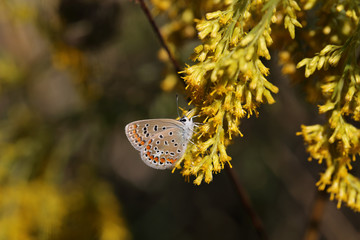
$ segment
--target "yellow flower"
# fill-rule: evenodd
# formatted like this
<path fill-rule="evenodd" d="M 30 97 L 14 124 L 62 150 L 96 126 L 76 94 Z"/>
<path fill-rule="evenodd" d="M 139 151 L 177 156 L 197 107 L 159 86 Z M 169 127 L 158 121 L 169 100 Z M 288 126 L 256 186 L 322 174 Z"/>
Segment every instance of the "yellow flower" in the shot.
<path fill-rule="evenodd" d="M 277 93 L 279 89 L 266 79 L 269 73 L 269 69 L 263 65 L 262 58 L 270 59 L 270 53 L 268 48 L 273 42 L 270 34 L 271 30 L 270 26 L 271 20 L 276 13 L 276 7 L 279 1 L 275 1 L 263 7 L 263 12 L 259 11 L 263 2 L 244 2 L 244 4 L 232 3 L 224 10 L 207 13 L 205 19 L 197 20 L 196 28 L 202 43 L 194 49 L 193 59 L 198 60 L 193 66 L 186 66 L 184 79 L 187 85 L 186 89 L 191 101 L 195 106 L 194 111 L 203 119 L 203 123 L 198 129 L 193 141 L 196 147 L 189 147 L 181 160 L 176 164 L 177 168 L 182 168 L 182 174 L 187 177 L 191 174 L 195 176 L 194 184 L 200 184 L 204 179 L 207 183 L 213 180 L 213 174 L 223 169 L 225 164 L 230 162 L 231 158 L 227 153 L 226 148 L 235 135 L 242 135 L 239 126 L 241 119 L 258 113 L 257 109 L 260 104 L 266 102 L 270 104 L 274 103 L 273 93 Z M 293 24 L 298 25 L 295 20 L 295 12 L 290 9 L 300 10 L 295 2 L 289 1 L 291 20 Z M 256 12 L 255 16 L 262 16 L 257 25 L 253 27 L 252 11 Z M 249 25 L 252 30 L 247 32 Z"/>

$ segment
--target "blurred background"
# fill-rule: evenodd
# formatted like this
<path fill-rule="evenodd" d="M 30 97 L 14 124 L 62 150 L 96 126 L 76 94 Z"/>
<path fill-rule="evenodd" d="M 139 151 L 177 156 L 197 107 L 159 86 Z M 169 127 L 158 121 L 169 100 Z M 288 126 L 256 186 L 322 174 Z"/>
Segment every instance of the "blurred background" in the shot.
<path fill-rule="evenodd" d="M 0 0 L 0 239 L 104 239 L 258 239 L 256 232 L 226 172 L 215 175 L 212 183 L 195 186 L 183 178 L 177 169 L 174 173 L 152 169 L 143 164 L 137 151 L 132 148 L 124 133 L 124 126 L 131 121 L 149 118 L 177 118 L 176 94 L 179 94 L 179 106 L 187 108 L 182 85 L 166 78 L 170 67 L 161 60 L 160 44 L 137 2 L 110 0 Z M 323 167 L 315 162 L 309 162 L 301 137 L 296 136 L 301 124 L 312 124 L 324 121 L 317 115 L 317 107 L 306 103 L 302 89 L 280 74 L 275 53 L 268 65 L 271 69 L 270 81 L 280 88 L 274 105 L 261 107 L 259 117 L 244 120 L 241 127 L 244 137 L 236 139 L 228 149 L 234 170 L 243 184 L 271 239 L 303 239 L 307 230 L 314 201 L 318 194 L 315 184 Z M 334 202 L 326 202 L 320 225 L 320 239 L 360 239 L 360 215 L 343 206 L 339 211 Z M 180 63 L 190 63 L 188 57 L 197 43 L 194 39 L 182 44 Z M 161 25 L 166 20 L 160 17 L 156 20 Z"/>

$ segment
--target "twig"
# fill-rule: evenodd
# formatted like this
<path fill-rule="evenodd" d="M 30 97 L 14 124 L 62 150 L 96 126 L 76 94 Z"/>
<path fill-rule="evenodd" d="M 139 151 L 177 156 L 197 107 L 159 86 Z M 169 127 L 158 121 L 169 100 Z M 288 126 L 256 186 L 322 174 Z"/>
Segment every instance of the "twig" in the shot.
<path fill-rule="evenodd" d="M 266 233 L 261 220 L 256 213 L 252 206 L 249 198 L 246 192 L 243 187 L 240 183 L 234 171 L 227 165 L 225 167 L 228 174 L 236 190 L 236 191 L 240 198 L 241 202 L 249 215 L 254 226 L 261 240 L 267 240 L 268 238 L 267 233 Z M 173 56 L 170 51 L 161 34 L 159 29 L 156 24 L 149 10 L 143 0 L 138 0 L 142 9 L 147 17 L 162 46 L 166 51 L 174 67 L 178 74 L 180 74 L 181 69 L 179 64 Z"/>
<path fill-rule="evenodd" d="M 315 240 L 319 239 L 319 228 L 321 220 L 327 200 L 326 193 L 323 191 L 320 192 L 318 191 L 315 199 L 313 205 L 308 224 L 305 234 L 304 240 Z"/>
<path fill-rule="evenodd" d="M 252 206 L 251 202 L 244 188 L 239 181 L 239 180 L 234 170 L 227 164 L 226 164 L 225 168 L 234 186 L 236 191 L 240 198 L 240 200 L 244 207 L 247 213 L 250 217 L 253 224 L 260 238 L 264 240 L 268 239 L 268 237 L 261 220 L 257 214 Z"/>
<path fill-rule="evenodd" d="M 179 64 L 172 54 L 171 53 L 164 39 L 161 34 L 159 29 L 156 24 L 149 10 L 144 1 L 145 0 L 138 0 L 143 11 L 148 19 L 149 23 L 150 23 L 153 30 L 156 34 L 160 42 L 160 43 L 167 53 L 169 58 L 171 61 L 178 75 L 181 71 L 181 68 Z"/>

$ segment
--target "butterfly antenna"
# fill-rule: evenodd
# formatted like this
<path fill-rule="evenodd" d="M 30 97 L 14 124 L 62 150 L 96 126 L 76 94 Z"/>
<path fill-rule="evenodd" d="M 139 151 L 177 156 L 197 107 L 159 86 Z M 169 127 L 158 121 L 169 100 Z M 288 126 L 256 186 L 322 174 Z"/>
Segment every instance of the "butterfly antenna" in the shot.
<path fill-rule="evenodd" d="M 179 109 L 178 98 L 179 100 L 178 94 L 176 94 L 176 100 L 177 110 L 178 116 L 180 119 L 180 114 Z"/>

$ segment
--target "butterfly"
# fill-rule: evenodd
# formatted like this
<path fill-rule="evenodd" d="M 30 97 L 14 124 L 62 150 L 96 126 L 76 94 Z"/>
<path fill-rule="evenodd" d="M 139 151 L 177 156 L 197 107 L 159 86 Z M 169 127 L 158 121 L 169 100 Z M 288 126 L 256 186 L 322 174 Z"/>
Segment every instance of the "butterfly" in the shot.
<path fill-rule="evenodd" d="M 140 155 L 145 164 L 156 169 L 168 169 L 173 168 L 174 164 L 183 156 L 193 134 L 193 130 L 196 125 L 191 118 L 184 116 L 178 120 L 170 119 L 154 119 L 134 121 L 126 125 L 125 132 L 128 139 L 134 148 L 140 152 Z"/>

